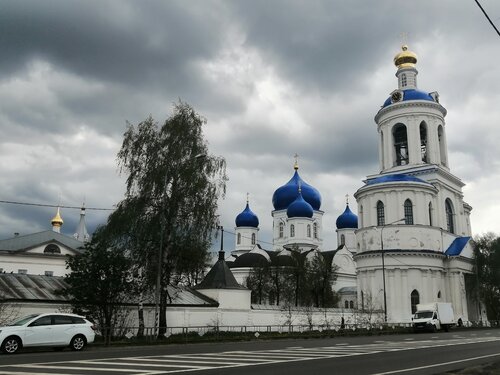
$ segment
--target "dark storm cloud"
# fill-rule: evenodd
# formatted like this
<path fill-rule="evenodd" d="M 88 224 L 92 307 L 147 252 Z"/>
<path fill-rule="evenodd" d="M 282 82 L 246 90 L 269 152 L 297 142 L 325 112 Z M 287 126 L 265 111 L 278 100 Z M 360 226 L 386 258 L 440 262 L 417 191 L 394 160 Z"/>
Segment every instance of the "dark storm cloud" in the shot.
<path fill-rule="evenodd" d="M 32 59 L 39 58 L 50 61 L 62 68 L 90 78 L 96 78 L 104 82 L 118 82 L 124 84 L 145 85 L 157 82 L 159 78 L 168 80 L 168 84 L 175 86 L 186 83 L 192 75 L 188 70 L 190 62 L 203 58 L 210 58 L 218 49 L 224 38 L 220 28 L 224 26 L 214 10 L 199 11 L 193 3 L 191 7 L 182 6 L 183 2 L 135 1 L 71 1 L 53 0 L 49 1 L 3 1 L 0 16 L 3 36 L 1 40 L 3 56 L 0 66 L 3 74 L 12 74 Z M 160 77 L 160 72 L 171 72 Z"/>
<path fill-rule="evenodd" d="M 316 178 L 328 181 L 328 176 L 348 175 L 348 182 L 378 171 L 378 137 L 373 118 L 382 102 L 396 86 L 392 60 L 402 42 L 400 32 L 408 32 L 408 44 L 419 56 L 419 88 L 430 91 L 438 90 L 448 111 L 447 134 L 451 157 L 457 156 L 465 177 L 472 180 L 484 172 L 477 166 L 486 165 L 491 176 L 498 174 L 498 141 L 495 80 L 498 76 L 497 37 L 473 2 L 423 0 L 418 2 L 368 1 L 143 1 L 69 0 L 19 1 L 0 2 L 0 126 L 3 134 L 0 140 L 0 173 L 3 178 L 3 199 L 56 203 L 61 193 L 64 204 L 79 205 L 85 195 L 88 205 L 110 207 L 122 198 L 123 183 L 116 172 L 115 158 L 127 120 L 136 125 L 150 114 L 161 123 L 171 114 L 172 103 L 181 98 L 209 119 L 206 129 L 212 153 L 223 155 L 228 162 L 232 196 L 239 198 L 251 187 L 244 176 L 256 176 L 261 194 L 261 207 L 269 207 L 272 191 L 289 179 L 294 155 L 297 151 L 308 182 L 314 185 Z M 35 228 L 46 228 L 53 211 L 0 206 L 0 235 Z M 70 233 L 78 219 L 78 211 L 63 213 L 65 233 Z M 222 214 L 231 224 L 241 205 L 228 201 Z M 88 211 L 89 230 L 105 220 L 105 213 Z M 483 1 L 493 19 L 500 18 L 500 7 L 495 1 Z M 345 184 L 341 192 L 324 190 L 324 196 L 344 196 Z"/>

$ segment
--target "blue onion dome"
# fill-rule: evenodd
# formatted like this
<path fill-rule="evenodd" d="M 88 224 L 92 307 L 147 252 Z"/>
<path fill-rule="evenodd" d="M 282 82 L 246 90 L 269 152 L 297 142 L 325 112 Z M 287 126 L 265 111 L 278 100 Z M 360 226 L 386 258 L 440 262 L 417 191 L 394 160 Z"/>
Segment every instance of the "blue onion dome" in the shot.
<path fill-rule="evenodd" d="M 287 213 L 288 218 L 300 217 L 303 218 L 312 218 L 314 213 L 313 208 L 309 203 L 305 201 L 299 188 L 298 197 L 288 206 Z"/>
<path fill-rule="evenodd" d="M 338 217 L 336 221 L 336 225 L 337 229 L 341 229 L 350 228 L 357 229 L 358 227 L 358 218 L 350 209 L 348 204 L 347 204 L 344 212 Z"/>
<path fill-rule="evenodd" d="M 392 175 L 387 175 L 368 180 L 365 185 L 372 185 L 380 183 L 397 182 L 415 182 L 429 184 L 429 183 L 421 179 L 414 176 L 403 174 L 390 174 Z"/>
<path fill-rule="evenodd" d="M 245 209 L 239 214 L 237 216 L 235 220 L 236 227 L 252 227 L 257 228 L 259 224 L 259 220 L 256 214 L 253 213 L 249 207 L 249 205 L 248 200 Z"/>
<path fill-rule="evenodd" d="M 298 167 L 296 163 L 294 167 L 295 172 L 292 178 L 284 185 L 278 188 L 274 193 L 272 198 L 272 202 L 275 210 L 280 210 L 287 209 L 290 204 L 297 199 L 299 184 L 301 187 L 303 199 L 312 206 L 313 210 L 319 210 L 321 205 L 321 196 L 318 190 L 302 180 L 298 173 Z"/>

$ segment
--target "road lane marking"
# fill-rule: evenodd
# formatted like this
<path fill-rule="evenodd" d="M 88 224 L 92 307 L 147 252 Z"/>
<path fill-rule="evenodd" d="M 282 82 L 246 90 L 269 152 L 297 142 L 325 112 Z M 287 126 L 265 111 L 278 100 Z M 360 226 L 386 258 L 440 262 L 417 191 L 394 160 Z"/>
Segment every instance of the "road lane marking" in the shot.
<path fill-rule="evenodd" d="M 382 352 L 389 352 L 409 350 L 428 349 L 434 347 L 469 344 L 484 342 L 500 341 L 500 337 L 493 336 L 461 339 L 454 338 L 438 340 L 405 341 L 360 345 L 324 346 L 307 348 L 299 347 L 282 349 L 251 351 L 236 351 L 171 355 L 158 355 L 130 357 L 109 358 L 75 361 L 52 362 L 12 365 L 0 365 L 0 375 L 7 375 L 48 374 L 46 370 L 55 369 L 61 371 L 73 369 L 87 371 L 111 371 L 142 375 L 153 375 L 243 367 L 288 362 L 312 360 L 374 354 Z M 49 375 L 59 375 L 55 372 Z M 27 372 L 28 367 L 33 371 Z M 37 368 L 41 372 L 36 372 Z"/>
<path fill-rule="evenodd" d="M 451 364 L 460 363 L 470 361 L 498 356 L 500 356 L 500 353 L 497 353 L 493 354 L 475 357 L 460 360 L 445 362 L 437 364 L 423 366 L 398 370 L 391 371 L 371 374 L 372 375 L 382 375 L 393 374 L 397 373 L 413 371 L 423 369 L 436 367 L 443 366 Z"/>

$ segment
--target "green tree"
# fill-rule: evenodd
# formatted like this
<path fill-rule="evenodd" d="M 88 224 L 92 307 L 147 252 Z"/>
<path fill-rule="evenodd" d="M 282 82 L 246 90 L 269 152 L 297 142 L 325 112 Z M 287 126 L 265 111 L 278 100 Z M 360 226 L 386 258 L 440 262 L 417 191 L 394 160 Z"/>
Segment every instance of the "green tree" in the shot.
<path fill-rule="evenodd" d="M 479 296 L 485 304 L 488 319 L 493 320 L 500 320 L 500 238 L 491 232 L 475 238 L 473 244 L 474 252 L 476 259 L 475 266 L 475 270 L 479 284 Z"/>
<path fill-rule="evenodd" d="M 252 268 L 249 275 L 246 280 L 246 284 L 247 288 L 251 290 L 251 299 L 253 303 L 262 304 L 268 298 L 271 287 L 270 270 L 270 266 L 266 264 L 262 264 Z"/>
<path fill-rule="evenodd" d="M 95 232 L 91 241 L 85 245 L 85 251 L 81 254 L 69 257 L 66 264 L 72 272 L 65 276 L 65 280 L 69 286 L 62 292 L 72 298 L 72 305 L 76 311 L 90 315 L 97 323 L 103 335 L 106 345 L 110 341 L 114 329 L 119 327 L 123 320 L 126 313 L 124 306 L 130 300 L 134 286 L 130 279 L 131 259 L 124 254 L 121 247 L 105 236 L 101 228 Z"/>
<path fill-rule="evenodd" d="M 123 239 L 122 245 L 128 249 L 137 266 L 142 269 L 146 287 L 157 291 L 159 300 L 159 338 L 166 332 L 166 307 L 168 298 L 167 285 L 184 281 L 195 283 L 193 279 L 205 267 L 214 230 L 217 224 L 217 199 L 224 195 L 227 178 L 224 158 L 208 155 L 208 147 L 202 133 L 202 126 L 207 122 L 186 103 L 180 102 L 174 105 L 173 113 L 161 126 L 150 117 L 136 126 L 130 125 L 124 135 L 123 143 L 117 157 L 121 173 L 127 175 L 125 196 L 108 220 L 108 230 L 116 237 Z"/>
<path fill-rule="evenodd" d="M 326 258 L 321 253 L 316 253 L 307 266 L 307 282 L 308 288 L 310 292 L 311 302 L 315 307 L 334 307 L 337 302 L 337 298 L 332 289 L 332 285 L 337 280 L 337 275 L 335 272 L 335 267 L 332 267 L 330 259 Z"/>

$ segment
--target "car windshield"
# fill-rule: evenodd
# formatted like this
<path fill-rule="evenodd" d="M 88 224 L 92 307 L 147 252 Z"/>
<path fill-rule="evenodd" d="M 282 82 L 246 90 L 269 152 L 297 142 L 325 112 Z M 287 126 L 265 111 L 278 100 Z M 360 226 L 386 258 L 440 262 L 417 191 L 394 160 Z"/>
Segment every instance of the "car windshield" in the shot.
<path fill-rule="evenodd" d="M 9 326 L 19 326 L 23 325 L 34 318 L 40 315 L 41 314 L 33 314 L 26 316 L 14 322 L 9 324 Z"/>
<path fill-rule="evenodd" d="M 431 311 L 423 311 L 421 312 L 416 312 L 415 315 L 415 319 L 430 318 L 432 318 L 433 314 L 433 312 Z"/>

